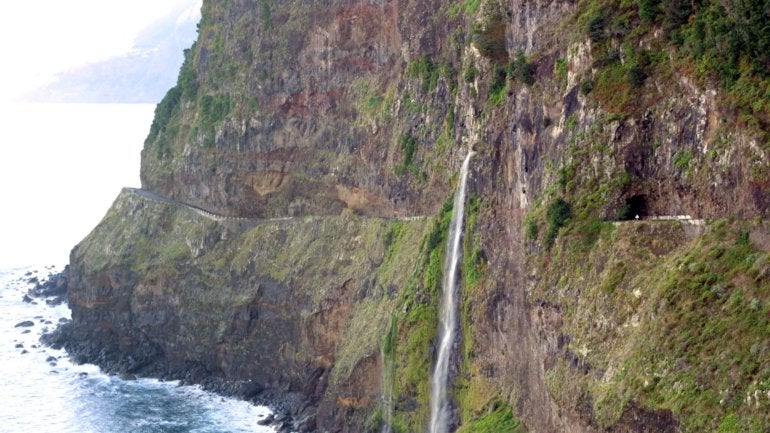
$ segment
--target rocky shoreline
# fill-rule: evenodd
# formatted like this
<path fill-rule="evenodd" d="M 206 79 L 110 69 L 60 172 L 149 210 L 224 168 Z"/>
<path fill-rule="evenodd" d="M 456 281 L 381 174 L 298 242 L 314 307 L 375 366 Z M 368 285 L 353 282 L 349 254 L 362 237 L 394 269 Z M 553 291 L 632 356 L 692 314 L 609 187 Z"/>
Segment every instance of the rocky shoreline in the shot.
<path fill-rule="evenodd" d="M 166 381 L 179 380 L 182 385 L 199 385 L 205 390 L 222 396 L 240 399 L 256 405 L 269 407 L 273 413 L 264 419 L 258 424 L 272 427 L 279 433 L 295 432 L 300 433 L 313 431 L 315 427 L 313 405 L 308 403 L 302 395 L 266 386 L 255 382 L 233 381 L 214 376 L 199 366 L 193 366 L 189 369 L 171 369 L 159 359 L 142 363 L 138 363 L 129 356 L 125 359 L 118 359 L 108 356 L 104 350 L 76 340 L 73 336 L 73 325 L 71 319 L 59 323 L 55 329 L 43 333 L 40 339 L 41 343 L 54 349 L 65 349 L 71 360 L 78 364 L 90 363 L 99 366 L 105 373 L 117 375 L 126 380 L 132 380 L 142 377 L 151 377 Z M 36 276 L 37 272 L 30 271 L 25 274 L 25 283 L 34 284 L 23 297 L 23 301 L 29 303 L 45 302 L 49 306 L 55 306 L 67 302 L 68 266 L 62 271 L 43 278 Z M 15 327 L 26 327 L 28 322 L 33 324 L 32 320 L 18 323 Z"/>

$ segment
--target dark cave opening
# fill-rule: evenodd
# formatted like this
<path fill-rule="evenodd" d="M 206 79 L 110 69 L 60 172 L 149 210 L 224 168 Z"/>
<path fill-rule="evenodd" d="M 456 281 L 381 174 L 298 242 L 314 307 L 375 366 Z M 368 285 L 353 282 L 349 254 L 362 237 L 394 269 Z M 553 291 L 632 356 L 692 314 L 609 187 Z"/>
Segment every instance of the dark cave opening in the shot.
<path fill-rule="evenodd" d="M 626 199 L 625 203 L 619 212 L 618 219 L 622 220 L 645 219 L 648 215 L 647 199 L 646 195 L 635 195 Z"/>

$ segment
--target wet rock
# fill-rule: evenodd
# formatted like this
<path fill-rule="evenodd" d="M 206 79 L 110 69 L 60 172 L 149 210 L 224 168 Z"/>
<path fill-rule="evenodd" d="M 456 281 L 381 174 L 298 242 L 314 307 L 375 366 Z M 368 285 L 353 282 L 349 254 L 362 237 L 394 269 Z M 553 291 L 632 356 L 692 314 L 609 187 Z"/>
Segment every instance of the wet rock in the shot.
<path fill-rule="evenodd" d="M 21 353 L 23 355 L 29 353 L 26 349 L 24 350 L 22 350 Z"/>
<path fill-rule="evenodd" d="M 65 301 L 64 297 L 56 297 L 54 298 L 46 299 L 45 303 L 49 306 L 56 306 L 60 305 L 65 302 Z"/>
<path fill-rule="evenodd" d="M 36 277 L 34 281 L 28 281 L 36 286 L 28 291 L 28 295 L 33 298 L 51 298 L 46 300 L 46 303 L 51 306 L 59 305 L 66 300 L 66 296 L 68 284 L 68 266 L 60 274 L 53 274 L 43 282 L 37 281 Z"/>
<path fill-rule="evenodd" d="M 19 343 L 15 345 L 15 348 L 22 348 L 25 346 L 21 343 Z"/>
<path fill-rule="evenodd" d="M 292 430 L 298 432 L 303 433 L 307 433 L 312 432 L 316 430 L 316 420 L 314 416 L 309 415 L 294 421 L 292 424 Z"/>
<path fill-rule="evenodd" d="M 62 349 L 71 340 L 72 323 L 65 319 L 64 321 L 60 320 L 59 326 L 50 333 L 44 333 L 41 337 L 40 341 L 45 345 L 57 349 Z M 77 355 L 74 352 L 73 355 Z"/>
<path fill-rule="evenodd" d="M 21 334 L 28 334 L 32 332 L 28 329 L 26 330 L 25 329 L 22 333 L 21 331 Z"/>
<path fill-rule="evenodd" d="M 59 359 L 53 356 L 49 356 L 46 360 L 46 362 L 54 362 L 58 360 Z"/>
<path fill-rule="evenodd" d="M 273 414 L 269 414 L 268 416 L 263 419 L 257 421 L 257 424 L 264 426 L 267 426 L 272 425 L 276 422 L 275 418 Z"/>
<path fill-rule="evenodd" d="M 253 382 L 249 382 L 241 385 L 237 393 L 238 397 L 245 400 L 251 400 L 255 398 L 264 391 L 265 387 L 259 383 Z"/>
<path fill-rule="evenodd" d="M 31 297 L 30 298 L 28 294 L 25 294 L 23 297 L 23 302 L 27 303 L 31 303 L 33 301 Z"/>
<path fill-rule="evenodd" d="M 20 322 L 15 325 L 15 328 L 27 327 L 31 327 L 34 326 L 34 322 L 28 320 L 26 321 Z"/>

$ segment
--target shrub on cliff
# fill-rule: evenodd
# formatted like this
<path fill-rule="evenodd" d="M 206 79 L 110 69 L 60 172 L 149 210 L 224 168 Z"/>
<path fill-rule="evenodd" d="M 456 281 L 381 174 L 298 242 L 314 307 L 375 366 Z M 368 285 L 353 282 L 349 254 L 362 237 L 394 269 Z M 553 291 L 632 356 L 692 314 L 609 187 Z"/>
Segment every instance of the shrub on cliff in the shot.
<path fill-rule="evenodd" d="M 550 249 L 558 234 L 558 230 L 565 225 L 571 218 L 571 205 L 562 198 L 558 198 L 550 203 L 547 209 L 546 214 L 548 226 L 548 230 L 546 234 L 545 241 L 546 247 Z"/>
<path fill-rule="evenodd" d="M 495 13 L 491 15 L 482 23 L 475 25 L 471 31 L 473 44 L 483 56 L 493 60 L 504 64 L 508 58 L 508 54 L 506 46 L 506 22 L 501 13 Z"/>

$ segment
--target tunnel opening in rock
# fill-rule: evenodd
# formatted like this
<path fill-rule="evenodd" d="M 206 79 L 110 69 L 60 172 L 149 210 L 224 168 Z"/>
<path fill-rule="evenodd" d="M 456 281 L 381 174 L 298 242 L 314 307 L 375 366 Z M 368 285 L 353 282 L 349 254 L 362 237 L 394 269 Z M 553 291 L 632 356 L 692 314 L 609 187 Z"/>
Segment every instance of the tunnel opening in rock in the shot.
<path fill-rule="evenodd" d="M 648 216 L 648 207 L 646 195 L 635 195 L 626 199 L 624 204 L 618 214 L 618 220 L 624 220 L 643 219 Z"/>

